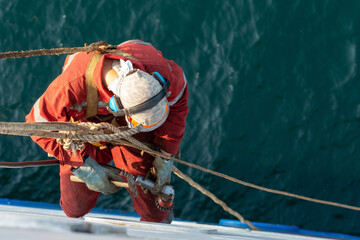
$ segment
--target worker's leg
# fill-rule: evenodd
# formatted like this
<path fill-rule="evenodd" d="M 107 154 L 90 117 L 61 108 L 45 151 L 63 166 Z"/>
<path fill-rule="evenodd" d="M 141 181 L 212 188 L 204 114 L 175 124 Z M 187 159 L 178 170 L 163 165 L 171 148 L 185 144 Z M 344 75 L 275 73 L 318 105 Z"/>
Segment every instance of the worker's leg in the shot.
<path fill-rule="evenodd" d="M 61 195 L 60 204 L 65 214 L 69 217 L 73 217 L 75 218 L 80 217 L 90 212 L 92 208 L 94 208 L 96 204 L 98 197 L 100 193 L 89 190 L 85 184 L 83 183 L 72 182 L 70 179 L 71 173 L 71 166 L 67 165 L 63 165 L 65 166 L 60 166 L 60 185 Z"/>
<path fill-rule="evenodd" d="M 141 156 L 140 151 L 139 151 L 122 146 L 112 148 L 112 153 L 116 167 L 130 173 L 135 176 L 141 175 L 146 176 L 149 170 L 152 166 L 152 162 L 154 158 L 146 153 Z M 169 211 L 162 211 L 157 208 L 155 202 L 156 196 L 150 193 L 146 194 L 141 187 L 137 186 L 138 197 L 136 198 L 130 194 L 133 200 L 133 205 L 135 210 L 141 217 L 141 221 L 156 222 L 162 222 L 166 219 L 168 215 Z M 167 220 L 169 224 L 172 221 Z"/>
<path fill-rule="evenodd" d="M 133 202 L 133 206 L 136 211 L 141 217 L 141 221 L 154 222 L 164 222 L 168 215 L 169 211 L 162 211 L 157 208 L 155 203 L 156 197 L 156 196 L 150 193 L 146 194 L 142 189 L 141 187 L 137 187 L 138 195 L 138 197 L 136 198 L 132 196 Z M 170 222 L 172 221 L 168 222 L 166 223 L 172 223 Z"/>

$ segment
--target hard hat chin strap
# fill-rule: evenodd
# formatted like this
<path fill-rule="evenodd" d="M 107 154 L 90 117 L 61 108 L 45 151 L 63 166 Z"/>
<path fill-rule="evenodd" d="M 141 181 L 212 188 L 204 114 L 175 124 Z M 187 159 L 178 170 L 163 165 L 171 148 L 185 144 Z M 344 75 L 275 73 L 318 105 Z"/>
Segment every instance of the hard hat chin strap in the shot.
<path fill-rule="evenodd" d="M 109 102 L 109 106 L 107 106 L 107 110 L 115 116 L 117 117 L 120 116 L 129 116 L 130 114 L 134 114 L 148 110 L 155 106 L 166 96 L 170 83 L 168 79 L 162 77 L 158 72 L 155 72 L 151 74 L 156 80 L 158 80 L 162 87 L 162 88 L 159 93 L 154 96 L 146 101 L 137 105 L 128 108 L 124 108 L 122 104 L 121 100 L 119 96 L 115 95 L 111 98 Z"/>

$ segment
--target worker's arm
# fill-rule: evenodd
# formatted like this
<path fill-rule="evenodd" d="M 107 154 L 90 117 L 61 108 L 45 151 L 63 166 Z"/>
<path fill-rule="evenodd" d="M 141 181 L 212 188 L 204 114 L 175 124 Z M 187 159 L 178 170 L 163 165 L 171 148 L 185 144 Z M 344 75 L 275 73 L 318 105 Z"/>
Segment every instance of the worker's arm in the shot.
<path fill-rule="evenodd" d="M 149 73 L 158 72 L 171 82 L 167 97 L 170 107 L 169 115 L 166 121 L 158 128 L 154 130 L 155 137 L 154 142 L 161 149 L 170 154 L 176 154 L 178 151 L 180 143 L 184 135 L 185 129 L 185 119 L 189 111 L 187 104 L 189 94 L 187 88 L 187 84 L 185 76 L 181 67 L 171 60 L 166 59 L 159 50 L 156 49 L 149 43 L 144 42 L 140 40 L 132 40 L 120 45 L 119 49 L 129 53 L 139 61 L 131 60 L 135 68 L 138 68 Z"/>
<path fill-rule="evenodd" d="M 170 110 L 169 115 L 167 119 L 159 128 L 155 130 L 155 142 L 161 149 L 170 154 L 177 154 L 181 141 L 184 135 L 185 129 L 185 120 L 187 115 L 189 111 L 187 104 L 188 98 L 189 93 L 186 87 L 181 98 L 177 101 L 174 105 L 170 106 Z"/>
<path fill-rule="evenodd" d="M 68 84 L 64 84 L 61 74 L 48 88 L 40 98 L 36 102 L 30 112 L 26 117 L 26 122 L 69 122 L 71 116 L 69 116 L 70 109 L 74 104 L 79 96 L 87 93 L 78 93 L 74 92 L 73 87 Z M 57 143 L 55 139 L 36 137 L 32 137 L 33 140 L 48 153 L 52 155 L 59 160 L 61 164 L 67 164 L 75 166 L 79 166 L 83 164 L 82 156 L 88 155 L 102 163 L 108 163 L 113 159 L 109 149 L 102 150 L 88 143 L 85 143 L 85 148 L 77 154 L 73 154 L 70 150 L 66 152 L 61 145 Z M 77 80 L 81 82 L 82 78 Z M 74 79 L 75 83 L 76 79 Z"/>

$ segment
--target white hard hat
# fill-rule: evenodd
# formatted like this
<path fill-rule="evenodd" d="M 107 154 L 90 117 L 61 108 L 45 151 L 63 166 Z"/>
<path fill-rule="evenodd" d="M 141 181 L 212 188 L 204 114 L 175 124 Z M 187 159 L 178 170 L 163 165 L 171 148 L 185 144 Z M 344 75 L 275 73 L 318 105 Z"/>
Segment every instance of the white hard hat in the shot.
<path fill-rule="evenodd" d="M 169 113 L 169 109 L 168 102 L 166 98 L 166 88 L 164 93 L 158 102 L 154 101 L 153 106 L 143 111 L 132 113 L 131 108 L 141 105 L 145 105 L 155 98 L 159 97 L 159 93 L 162 91 L 165 84 L 164 78 L 158 73 L 154 73 L 151 75 L 143 71 L 137 69 L 129 72 L 122 80 L 120 90 L 118 96 L 124 109 L 130 109 L 128 113 L 125 117 L 129 127 L 135 127 L 140 124 L 143 126 L 142 131 L 151 131 L 157 128 L 163 124 L 167 118 Z"/>

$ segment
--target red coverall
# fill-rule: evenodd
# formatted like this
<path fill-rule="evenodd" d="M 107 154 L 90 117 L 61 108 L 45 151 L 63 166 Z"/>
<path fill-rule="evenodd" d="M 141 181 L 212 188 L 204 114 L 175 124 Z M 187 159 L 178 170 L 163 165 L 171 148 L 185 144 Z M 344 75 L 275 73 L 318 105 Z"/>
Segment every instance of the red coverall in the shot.
<path fill-rule="evenodd" d="M 82 165 L 82 156 L 88 155 L 100 163 L 108 163 L 113 159 L 116 166 L 136 176 L 141 175 L 145 176 L 152 166 L 153 157 L 145 153 L 142 157 L 139 150 L 130 147 L 109 145 L 106 149 L 101 150 L 93 145 L 86 142 L 84 150 L 77 154 L 73 154 L 69 151 L 65 151 L 61 145 L 57 144 L 55 139 L 33 137 L 33 140 L 47 152 L 52 155 L 60 161 L 60 184 L 61 196 L 60 203 L 63 210 L 68 217 L 79 217 L 88 213 L 96 204 L 99 193 L 89 190 L 84 183 L 70 182 L 71 168 Z M 161 52 L 155 49 L 151 44 L 138 40 L 131 40 L 120 44 L 117 48 L 133 56 L 137 60 L 130 60 L 134 68 L 150 73 L 157 71 L 171 82 L 167 97 L 170 107 L 170 112 L 166 121 L 158 128 L 151 132 L 139 133 L 133 136 L 143 142 L 153 143 L 166 152 L 176 155 L 185 130 L 185 119 L 188 112 L 187 102 L 188 94 L 186 78 L 181 68 L 174 62 L 163 57 Z M 98 118 L 94 117 L 85 119 L 86 108 L 82 103 L 86 102 L 86 94 L 85 75 L 88 64 L 93 53 L 76 53 L 67 57 L 61 74 L 52 82 L 44 93 L 36 102 L 30 112 L 26 117 L 26 122 L 50 122 L 55 121 L 68 122 L 73 120 L 83 122 L 100 122 Z M 146 195 L 141 188 L 137 187 L 139 197 L 133 199 L 133 207 L 141 217 L 141 221 L 162 222 L 169 213 L 158 210 L 155 204 L 155 196 L 150 193 Z M 99 95 L 99 101 L 108 102 L 114 94 L 102 85 L 102 70 L 105 58 L 129 60 L 107 52 L 101 59 L 95 67 L 93 77 L 97 86 Z M 98 115 L 111 115 L 106 109 L 98 107 Z M 116 121 L 121 126 L 127 125 L 124 117 L 117 117 Z"/>

